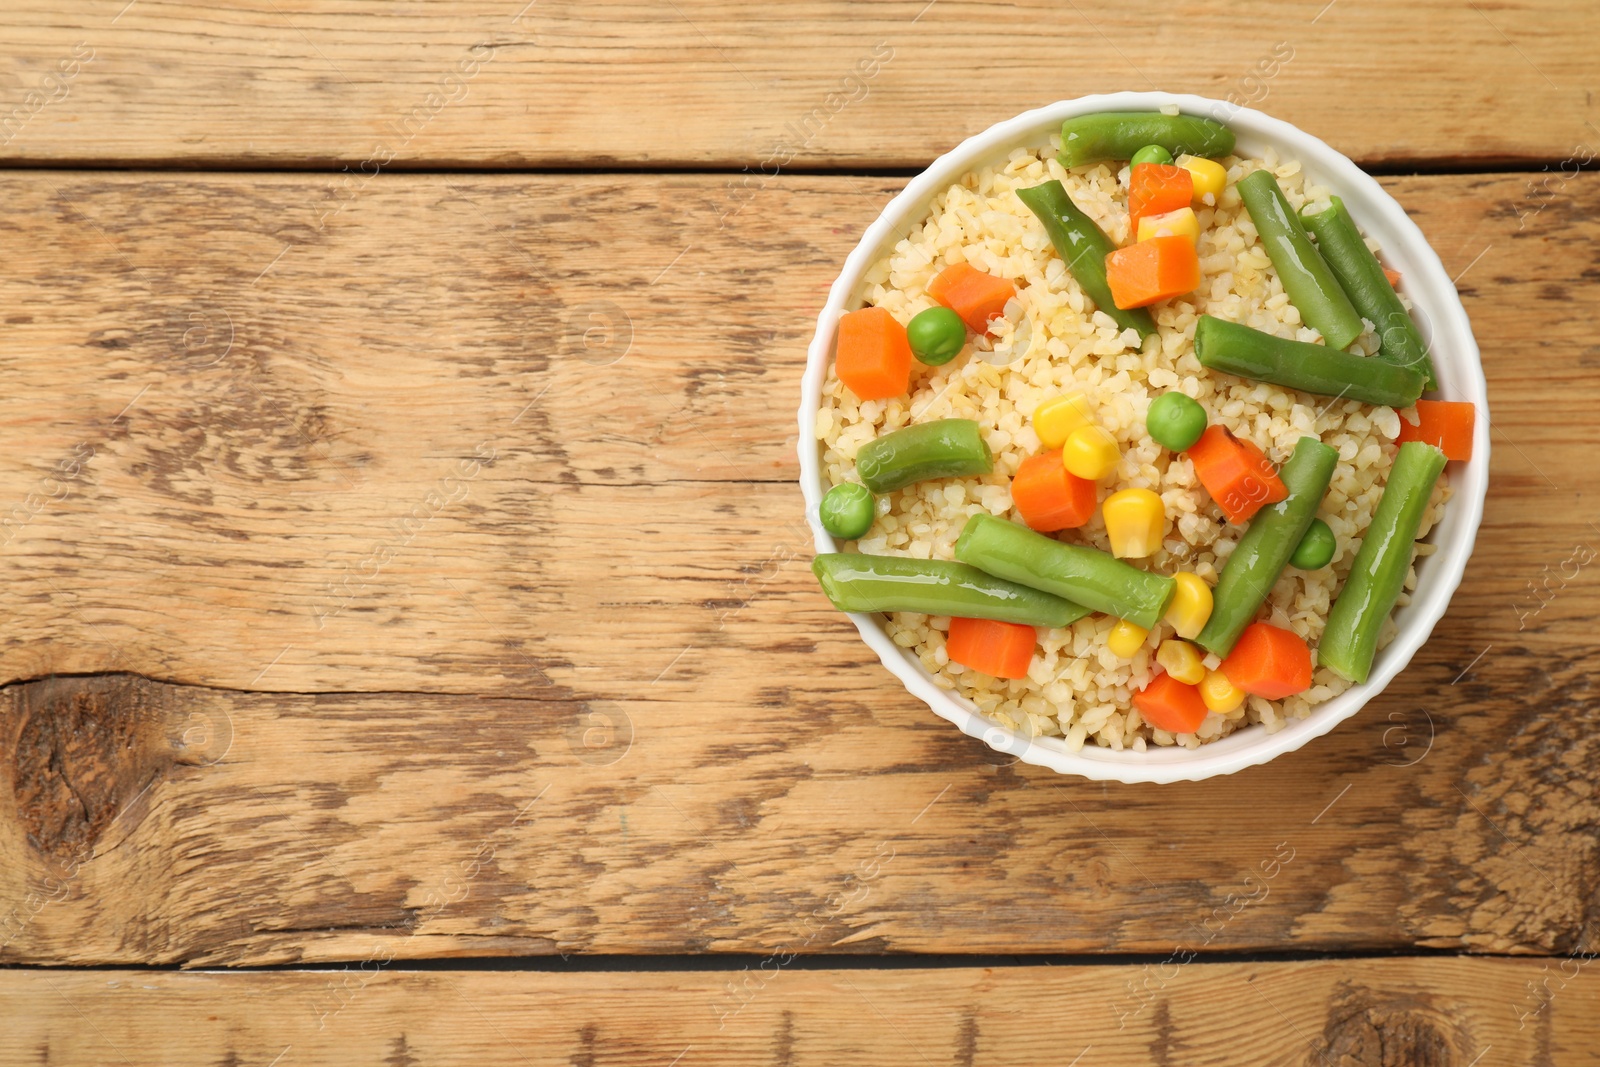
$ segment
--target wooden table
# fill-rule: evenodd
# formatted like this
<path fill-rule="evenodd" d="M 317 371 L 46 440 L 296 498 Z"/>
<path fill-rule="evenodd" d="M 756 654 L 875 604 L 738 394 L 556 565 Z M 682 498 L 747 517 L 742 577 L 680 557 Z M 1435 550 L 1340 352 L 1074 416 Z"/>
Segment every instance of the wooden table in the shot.
<path fill-rule="evenodd" d="M 4 698 L 0 714 L 0 1064 L 354 1064 L 1554 1064 L 1599 1063 L 1600 753 L 1593 605 L 1600 589 L 1596 389 L 1600 208 L 1592 51 L 1600 9 L 1556 0 L 1087 5 L 953 0 L 755 5 L 717 0 L 379 4 L 368 0 L 12 0 L 5 12 L 0 184 L 0 474 Z M 1477 551 L 1447 617 L 1402 679 L 1332 736 L 1261 768 L 1201 784 L 1133 788 L 1056 777 L 965 739 L 900 689 L 814 587 L 797 489 L 792 411 L 814 315 L 847 250 L 905 178 L 960 139 L 1024 108 L 1083 93 L 1156 86 L 1255 103 L 1327 140 L 1372 170 L 1414 216 L 1457 280 L 1481 342 L 1493 405 L 1492 486 Z"/>

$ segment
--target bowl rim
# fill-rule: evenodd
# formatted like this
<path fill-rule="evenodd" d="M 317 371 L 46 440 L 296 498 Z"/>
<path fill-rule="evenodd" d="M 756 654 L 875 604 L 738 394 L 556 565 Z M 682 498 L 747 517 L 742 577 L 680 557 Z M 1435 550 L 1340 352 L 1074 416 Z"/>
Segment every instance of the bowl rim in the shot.
<path fill-rule="evenodd" d="M 1265 142 L 1337 191 L 1367 235 L 1378 234 L 1387 259 L 1404 268 L 1407 295 L 1417 310 L 1431 348 L 1444 339 L 1449 360 L 1436 356 L 1443 391 L 1477 406 L 1472 460 L 1450 464 L 1452 499 L 1430 538 L 1441 548 L 1418 566 L 1418 585 L 1410 603 L 1396 614 L 1399 632 L 1378 656 L 1368 680 L 1313 708 L 1309 715 L 1270 733 L 1259 723 L 1193 749 L 1171 746 L 1116 750 L 1088 744 L 1071 753 L 1061 738 L 1027 738 L 984 717 L 973 702 L 936 684 L 930 674 L 887 636 L 879 614 L 849 614 L 865 642 L 911 694 L 964 733 L 1026 763 L 1090 779 L 1131 783 L 1193 781 L 1236 772 L 1298 749 L 1353 716 L 1401 672 L 1429 637 L 1461 581 L 1480 523 L 1488 485 L 1489 415 L 1481 356 L 1460 297 L 1438 256 L 1414 222 L 1377 181 L 1320 139 L 1259 111 L 1200 96 L 1159 92 L 1117 92 L 1058 101 L 999 122 L 936 159 L 891 199 L 848 256 L 818 317 L 801 383 L 798 452 L 806 515 L 817 553 L 837 551 L 835 541 L 820 525 L 818 508 L 823 492 L 820 445 L 814 434 L 835 327 L 866 272 L 904 222 L 922 218 L 937 195 L 969 171 L 1047 136 L 1066 118 L 1101 111 L 1151 111 L 1168 106 L 1228 123 L 1242 142 Z"/>

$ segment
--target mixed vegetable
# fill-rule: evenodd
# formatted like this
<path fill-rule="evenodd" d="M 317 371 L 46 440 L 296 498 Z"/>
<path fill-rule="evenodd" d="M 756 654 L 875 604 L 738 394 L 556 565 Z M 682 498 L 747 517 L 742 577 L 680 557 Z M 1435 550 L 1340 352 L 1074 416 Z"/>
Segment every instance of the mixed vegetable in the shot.
<path fill-rule="evenodd" d="M 1317 570 L 1333 564 L 1339 545 L 1330 524 L 1317 517 L 1341 456 L 1314 436 L 1302 437 L 1280 468 L 1255 443 L 1211 422 L 1203 405 L 1180 391 L 1163 392 L 1148 404 L 1144 426 L 1154 443 L 1185 458 L 1228 522 L 1245 526 L 1213 587 L 1195 573 L 1158 574 L 1138 564 L 1161 550 L 1171 522 L 1160 494 L 1136 485 L 1099 491 L 1122 465 L 1121 449 L 1084 393 L 1046 399 L 1031 415 L 1043 451 L 1024 459 L 1009 485 L 1019 524 L 983 512 L 969 519 L 954 546 L 955 562 L 846 553 L 819 555 L 812 566 L 831 602 L 846 612 L 911 612 L 951 618 L 945 652 L 957 664 L 999 678 L 1027 678 L 1039 627 L 1062 628 L 1095 611 L 1115 618 L 1105 645 L 1114 656 L 1132 660 L 1164 625 L 1173 635 L 1155 643 L 1156 675 L 1132 699 L 1144 721 L 1173 734 L 1192 733 L 1212 713 L 1232 715 L 1250 695 L 1276 701 L 1311 688 L 1314 661 L 1356 684 L 1368 678 L 1381 631 L 1401 595 L 1422 518 L 1446 461 L 1471 459 L 1475 415 L 1472 404 L 1421 398 L 1438 384 L 1424 339 L 1396 291 L 1401 276 L 1379 263 L 1338 196 L 1294 211 L 1271 170 L 1257 169 L 1235 186 L 1288 299 L 1320 343 L 1288 339 L 1208 315 L 1199 316 L 1192 345 L 1196 359 L 1210 371 L 1402 411 L 1400 446 L 1374 515 L 1315 651 L 1296 633 L 1257 618 L 1285 569 Z M 1161 113 L 1104 113 L 1067 120 L 1058 161 L 1069 168 L 1125 159 L 1130 243 L 1120 249 L 1055 179 L 1017 192 L 1090 302 L 1140 347 L 1157 331 L 1149 306 L 1191 294 L 1201 285 L 1200 225 L 1226 191 L 1234 136 L 1226 126 L 1205 118 Z M 871 307 L 842 316 L 835 367 L 840 382 L 864 402 L 905 395 L 916 361 L 932 368 L 952 361 L 999 317 L 1016 315 L 1017 285 L 964 262 L 947 266 L 926 288 L 935 304 L 902 326 L 886 309 Z M 820 505 L 822 526 L 840 542 L 865 538 L 879 513 L 877 497 L 922 480 L 987 474 L 994 462 L 978 422 L 947 417 L 888 432 L 858 449 L 855 481 L 833 486 Z M 1100 510 L 1111 552 L 1054 536 L 1086 526 Z M 1370 328 L 1377 342 L 1374 356 L 1350 350 Z"/>
<path fill-rule="evenodd" d="M 857 473 L 865 487 L 875 493 L 887 493 L 927 479 L 987 474 L 992 470 L 993 460 L 978 423 L 972 420 L 949 418 L 904 427 L 862 445 L 856 457 Z"/>
<path fill-rule="evenodd" d="M 1329 484 L 1338 458 L 1338 451 L 1310 436 L 1301 438 L 1279 474 L 1287 494 L 1280 500 L 1259 510 L 1223 566 L 1214 594 L 1216 606 L 1196 640 L 1202 647 L 1218 655 L 1227 655 L 1265 602 L 1271 590 L 1309 530 Z"/>
<path fill-rule="evenodd" d="M 1380 346 L 1378 358 L 1423 373 L 1428 390 L 1438 388 L 1432 365 L 1419 330 L 1393 288 L 1398 276 L 1392 280 L 1375 255 L 1367 246 L 1340 199 L 1335 195 L 1325 209 L 1301 211 L 1305 226 L 1316 238 L 1318 248 L 1352 304 L 1362 317 L 1374 324 Z"/>
<path fill-rule="evenodd" d="M 1364 331 L 1361 317 L 1306 232 L 1271 171 L 1264 169 L 1253 172 L 1238 182 L 1238 191 L 1283 287 L 1305 323 L 1319 332 L 1330 350 L 1344 350 Z"/>
<path fill-rule="evenodd" d="M 1034 626 L 1064 627 L 1089 614 L 1089 609 L 1052 594 L 1006 580 L 959 562 L 834 552 L 817 556 L 812 566 L 828 597 L 842 610 L 857 612 L 903 611 L 946 616 L 990 619 Z"/>
<path fill-rule="evenodd" d="M 1425 377 L 1418 371 L 1378 359 L 1355 355 L 1326 346 L 1291 340 L 1203 314 L 1196 326 L 1194 348 L 1197 359 L 1208 368 L 1315 394 L 1358 400 L 1370 404 L 1404 408 L 1416 402 L 1425 387 Z"/>
<path fill-rule="evenodd" d="M 1098 226 L 1072 202 L 1061 182 L 1052 180 L 1033 188 L 1018 190 L 1016 195 L 1040 219 L 1056 251 L 1086 294 L 1096 307 L 1114 320 L 1120 329 L 1136 331 L 1141 343 L 1155 332 L 1155 323 L 1148 311 L 1123 306 L 1114 302 L 1108 278 L 1110 257 L 1117 248 Z"/>

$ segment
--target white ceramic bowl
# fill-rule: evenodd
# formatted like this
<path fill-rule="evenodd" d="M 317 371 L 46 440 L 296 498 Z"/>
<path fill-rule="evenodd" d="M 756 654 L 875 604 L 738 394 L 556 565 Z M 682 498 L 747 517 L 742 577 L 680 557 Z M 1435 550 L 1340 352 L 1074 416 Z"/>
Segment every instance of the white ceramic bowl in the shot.
<path fill-rule="evenodd" d="M 1449 466 L 1453 496 L 1430 536 L 1438 551 L 1418 564 L 1418 587 L 1409 605 L 1397 611 L 1398 636 L 1378 655 L 1369 680 L 1312 709 L 1311 715 L 1271 733 L 1257 724 L 1195 749 L 1153 746 L 1142 752 L 1099 748 L 1091 744 L 1073 754 L 1060 738 L 1028 739 L 985 718 L 971 701 L 937 686 L 915 658 L 888 639 L 881 614 L 851 614 L 864 640 L 913 695 L 962 731 L 1024 761 L 1092 779 L 1128 782 L 1171 782 L 1231 773 L 1296 749 L 1354 715 L 1404 668 L 1441 618 L 1462 577 L 1478 529 L 1488 481 L 1489 432 L 1486 390 L 1478 349 L 1452 280 L 1416 225 L 1378 183 L 1321 140 L 1259 112 L 1192 95 L 1123 92 L 1054 103 L 993 126 L 935 161 L 888 204 L 854 249 L 832 287 L 809 350 L 799 413 L 800 478 L 817 552 L 838 550 L 818 520 L 818 505 L 825 490 L 814 426 L 839 316 L 862 305 L 861 280 L 866 270 L 893 247 L 910 226 L 925 217 L 935 196 L 972 170 L 1003 161 L 1014 147 L 1045 145 L 1067 117 L 1103 111 L 1156 110 L 1167 104 L 1226 123 L 1236 133 L 1238 154 L 1257 157 L 1271 145 L 1283 159 L 1298 159 L 1311 177 L 1338 194 L 1364 233 L 1380 241 L 1385 261 L 1404 275 L 1403 286 L 1430 347 L 1443 398 L 1474 402 L 1478 412 L 1472 461 Z"/>

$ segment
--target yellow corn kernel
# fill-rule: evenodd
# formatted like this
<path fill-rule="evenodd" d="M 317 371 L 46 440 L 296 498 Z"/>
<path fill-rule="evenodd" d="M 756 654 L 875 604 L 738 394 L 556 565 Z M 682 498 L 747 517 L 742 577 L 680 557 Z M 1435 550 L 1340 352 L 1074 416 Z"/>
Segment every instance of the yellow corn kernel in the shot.
<path fill-rule="evenodd" d="M 1149 632 L 1126 620 L 1118 620 L 1113 627 L 1107 639 L 1107 646 L 1118 658 L 1131 659 L 1144 644 Z"/>
<path fill-rule="evenodd" d="M 1202 682 L 1207 675 L 1207 671 L 1195 646 L 1187 641 L 1175 639 L 1168 639 L 1161 642 L 1156 655 L 1157 661 L 1175 680 L 1191 685 L 1196 685 Z"/>
<path fill-rule="evenodd" d="M 1063 462 L 1067 470 L 1078 477 L 1093 481 L 1103 478 L 1115 470 L 1121 459 L 1120 449 L 1112 435 L 1098 425 L 1088 424 L 1077 428 L 1070 433 L 1063 446 Z"/>
<path fill-rule="evenodd" d="M 1045 401 L 1036 408 L 1032 417 L 1034 427 L 1042 445 L 1048 450 L 1061 448 L 1073 431 L 1091 422 L 1092 416 L 1086 397 L 1079 391 Z"/>
<path fill-rule="evenodd" d="M 1177 210 L 1157 215 L 1144 216 L 1139 219 L 1137 235 L 1137 241 L 1142 242 L 1160 236 L 1169 236 L 1178 235 L 1186 237 L 1193 243 L 1198 241 L 1199 227 L 1197 218 L 1191 207 L 1184 207 Z"/>
<path fill-rule="evenodd" d="M 1177 157 L 1175 164 L 1191 173 L 1193 183 L 1194 197 L 1197 201 L 1208 193 L 1212 194 L 1214 199 L 1220 197 L 1226 185 L 1226 170 L 1222 165 L 1212 160 L 1185 154 Z"/>
<path fill-rule="evenodd" d="M 1160 546 L 1168 525 L 1163 501 L 1154 491 L 1142 488 L 1130 488 L 1113 493 L 1103 502 L 1102 511 L 1113 554 L 1120 558 L 1141 558 L 1154 553 Z"/>
<path fill-rule="evenodd" d="M 1176 585 L 1176 590 L 1164 619 L 1173 626 L 1179 637 L 1187 639 L 1194 639 L 1205 626 L 1213 610 L 1213 594 L 1206 582 L 1197 575 L 1189 572 L 1179 572 L 1173 575 Z"/>
<path fill-rule="evenodd" d="M 1239 709 L 1243 704 L 1246 694 L 1232 683 L 1221 670 L 1209 670 L 1199 684 L 1202 700 L 1208 710 L 1226 715 Z"/>

